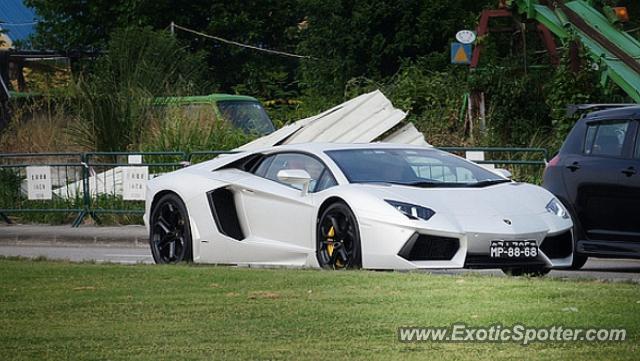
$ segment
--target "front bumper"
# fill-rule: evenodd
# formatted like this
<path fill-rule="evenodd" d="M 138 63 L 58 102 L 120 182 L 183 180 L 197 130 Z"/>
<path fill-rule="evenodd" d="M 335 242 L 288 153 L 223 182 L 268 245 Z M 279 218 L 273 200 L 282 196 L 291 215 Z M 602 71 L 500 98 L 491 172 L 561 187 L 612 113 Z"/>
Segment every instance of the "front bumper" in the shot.
<path fill-rule="evenodd" d="M 573 240 L 572 225 L 570 221 L 551 218 L 555 215 L 541 215 L 533 222 L 530 217 L 513 217 L 513 225 L 508 225 L 499 218 L 499 223 L 484 219 L 463 221 L 467 227 L 460 227 L 459 223 L 430 228 L 424 227 L 429 223 L 422 221 L 413 221 L 400 225 L 387 223 L 378 219 L 364 218 L 359 221 L 361 230 L 363 267 L 373 269 L 432 269 L 455 268 L 497 268 L 527 266 L 535 266 L 553 268 L 570 267 L 573 255 Z M 490 243 L 496 240 L 532 240 L 536 242 L 539 252 L 535 258 L 490 258 Z"/>

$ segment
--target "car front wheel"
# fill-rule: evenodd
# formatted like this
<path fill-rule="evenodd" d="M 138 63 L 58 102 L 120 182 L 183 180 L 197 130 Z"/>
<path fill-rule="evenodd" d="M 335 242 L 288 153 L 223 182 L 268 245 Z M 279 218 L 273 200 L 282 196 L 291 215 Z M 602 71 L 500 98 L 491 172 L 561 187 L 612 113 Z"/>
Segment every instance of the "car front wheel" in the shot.
<path fill-rule="evenodd" d="M 320 267 L 328 269 L 356 269 L 361 268 L 362 264 L 361 259 L 361 245 L 358 225 L 355 216 L 347 204 L 340 202 L 336 202 L 325 209 L 319 217 L 317 228 L 317 257 Z"/>
<path fill-rule="evenodd" d="M 192 261 L 191 234 L 188 215 L 186 207 L 180 198 L 175 194 L 167 194 L 160 198 L 151 210 L 150 225 L 150 245 L 152 254 L 155 262 L 161 264 L 188 262 Z"/>

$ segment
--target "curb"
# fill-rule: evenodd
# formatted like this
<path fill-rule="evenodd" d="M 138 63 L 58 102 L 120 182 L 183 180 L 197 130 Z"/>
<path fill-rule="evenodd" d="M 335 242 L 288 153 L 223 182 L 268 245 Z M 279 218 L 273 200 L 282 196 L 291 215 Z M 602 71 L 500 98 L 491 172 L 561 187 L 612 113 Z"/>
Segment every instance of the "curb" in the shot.
<path fill-rule="evenodd" d="M 135 247 L 146 246 L 148 243 L 148 235 L 144 226 L 120 226 L 112 227 L 82 226 L 78 228 L 73 228 L 67 225 L 61 226 L 35 225 L 9 225 L 5 226 L 0 226 L 0 243 L 7 244 L 22 244 L 26 243 L 33 244 L 69 243 L 91 245 L 91 244 L 100 245 L 110 244 L 127 245 Z"/>

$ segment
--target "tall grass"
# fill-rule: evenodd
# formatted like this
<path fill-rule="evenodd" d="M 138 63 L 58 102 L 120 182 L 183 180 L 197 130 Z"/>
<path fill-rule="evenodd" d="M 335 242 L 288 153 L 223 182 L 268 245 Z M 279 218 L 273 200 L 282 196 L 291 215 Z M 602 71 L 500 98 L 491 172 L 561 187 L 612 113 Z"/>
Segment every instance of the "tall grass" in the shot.
<path fill-rule="evenodd" d="M 71 137 L 66 130 L 72 120 L 72 116 L 68 111 L 68 101 L 64 98 L 54 98 L 46 96 L 32 99 L 21 99 L 12 104 L 12 119 L 8 126 L 0 132 L 0 153 L 28 153 L 51 152 L 80 151 L 93 149 L 80 147 Z"/>
<path fill-rule="evenodd" d="M 73 97 L 76 101 L 75 112 L 76 116 L 75 121 L 70 128 L 70 133 L 78 145 L 102 151 L 118 151 L 137 148 L 150 119 L 155 97 L 170 95 L 185 95 L 204 91 L 209 83 L 206 76 L 207 67 L 203 57 L 199 54 L 192 54 L 167 32 L 157 32 L 147 28 L 130 27 L 113 32 L 106 54 L 96 61 L 89 72 L 79 78 L 73 92 Z"/>
<path fill-rule="evenodd" d="M 246 143 L 255 137 L 245 133 L 240 129 L 235 128 L 230 124 L 221 120 L 213 121 L 209 118 L 203 118 L 190 116 L 180 109 L 175 107 L 170 107 L 164 112 L 159 114 L 149 122 L 140 145 L 140 149 L 148 151 L 182 151 L 186 152 L 202 150 L 230 150 Z"/>

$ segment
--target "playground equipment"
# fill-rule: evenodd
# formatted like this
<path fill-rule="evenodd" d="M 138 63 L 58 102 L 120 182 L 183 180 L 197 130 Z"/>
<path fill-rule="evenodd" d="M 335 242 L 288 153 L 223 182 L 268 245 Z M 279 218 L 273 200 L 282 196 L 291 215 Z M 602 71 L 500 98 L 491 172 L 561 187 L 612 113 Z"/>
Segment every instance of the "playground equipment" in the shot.
<path fill-rule="evenodd" d="M 617 8 L 603 7 L 603 13 L 594 7 L 594 1 L 575 0 L 566 2 L 558 0 L 554 1 L 534 0 L 501 1 L 501 9 L 483 11 L 477 31 L 479 38 L 489 32 L 489 19 L 499 17 L 511 17 L 517 14 L 538 22 L 537 28 L 547 49 L 552 63 L 557 63 L 556 44 L 552 33 L 563 43 L 574 41 L 579 41 L 598 65 L 602 75 L 601 80 L 604 84 L 610 79 L 623 89 L 634 101 L 640 103 L 640 42 L 619 28 L 616 22 L 628 20 L 628 14 L 625 8 Z M 481 44 L 474 49 L 470 68 L 477 68 L 482 48 Z"/>

